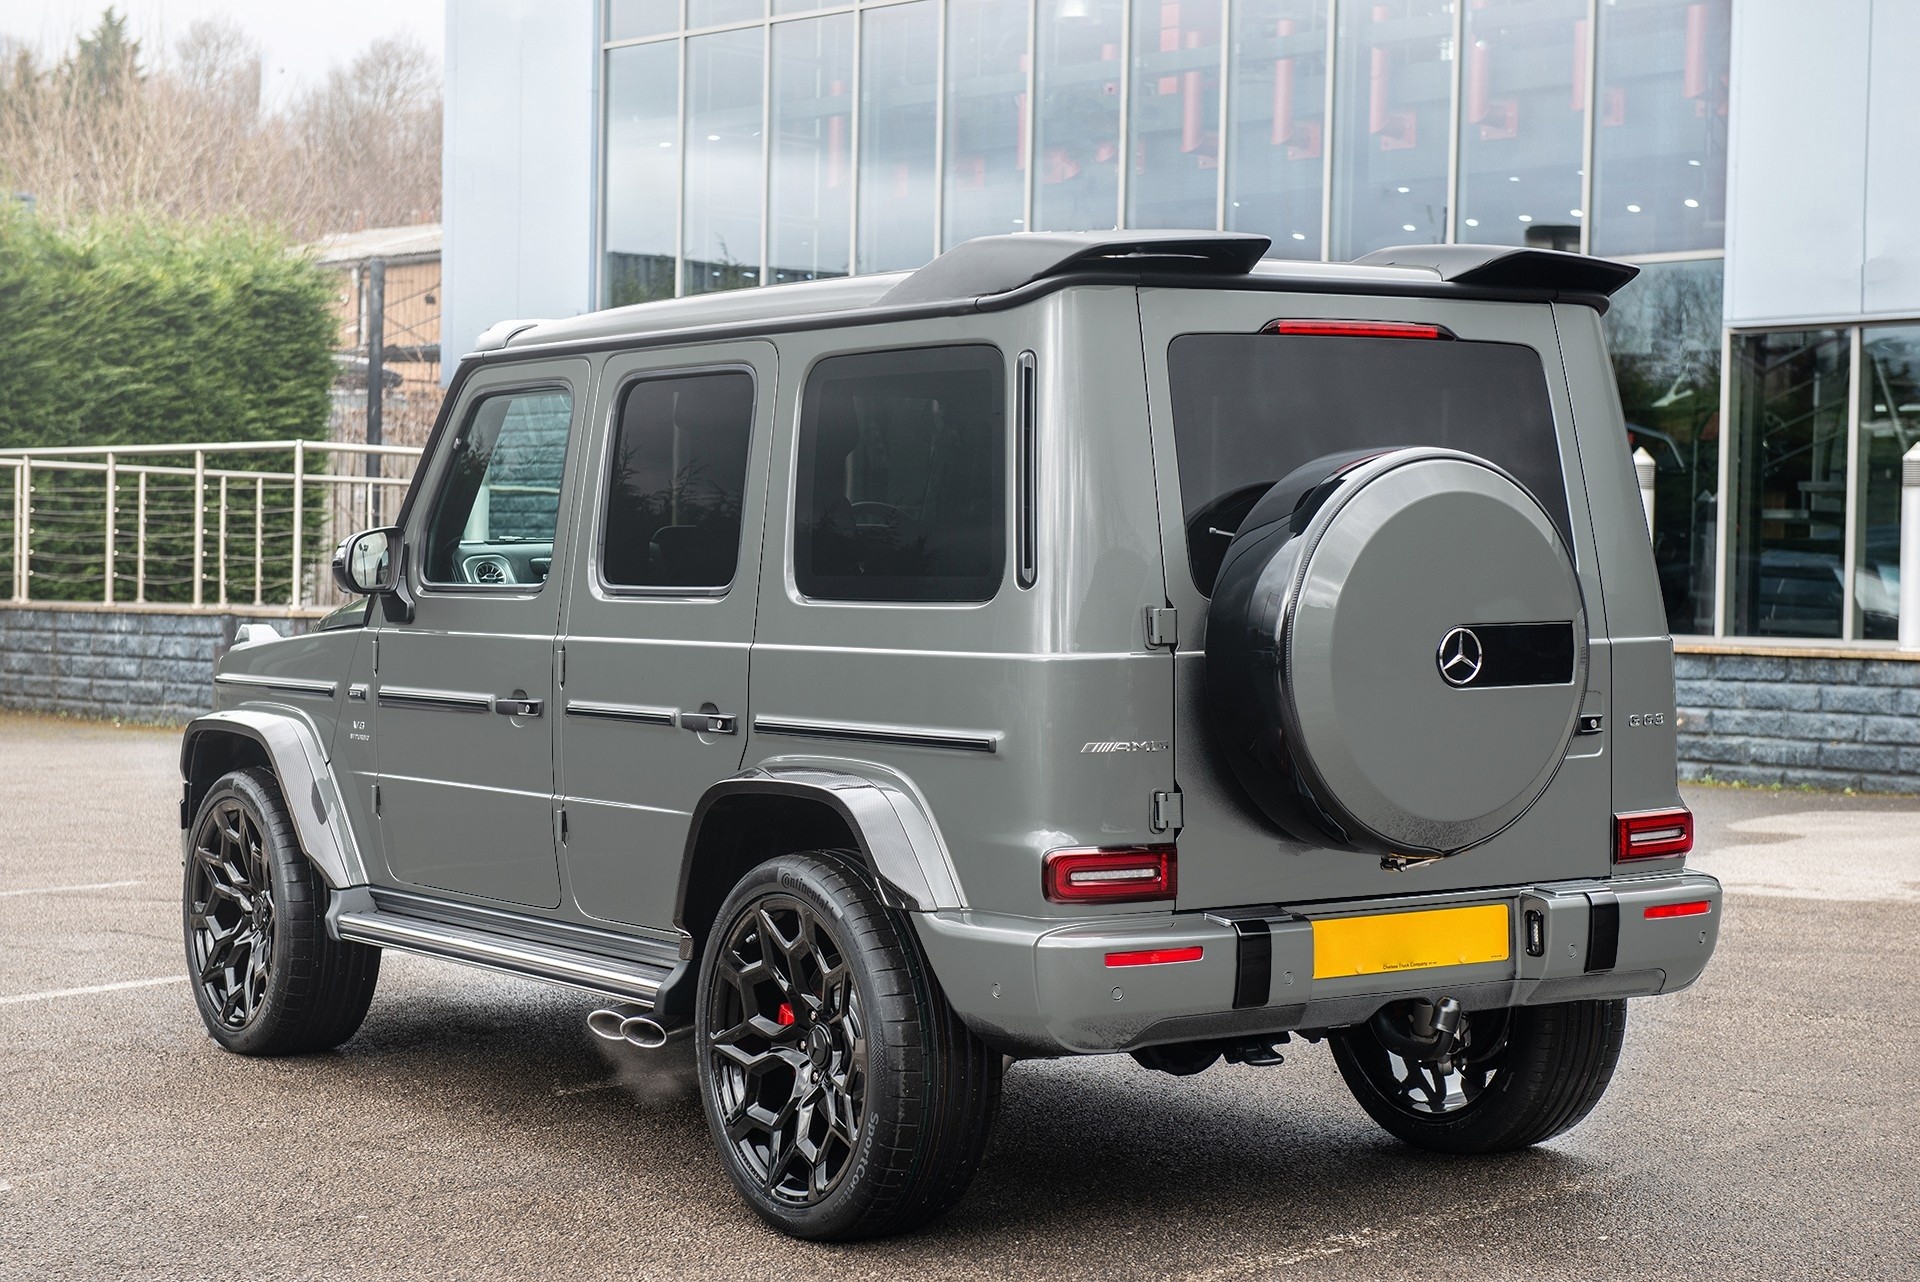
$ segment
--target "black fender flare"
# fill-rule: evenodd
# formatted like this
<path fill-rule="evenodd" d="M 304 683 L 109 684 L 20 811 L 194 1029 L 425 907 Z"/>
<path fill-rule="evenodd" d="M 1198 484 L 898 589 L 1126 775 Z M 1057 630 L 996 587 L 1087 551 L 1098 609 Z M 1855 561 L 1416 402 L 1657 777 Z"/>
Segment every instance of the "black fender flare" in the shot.
<path fill-rule="evenodd" d="M 299 718 L 259 708 L 244 708 L 212 713 L 193 720 L 183 734 L 179 769 L 191 795 L 197 755 L 210 738 L 235 736 L 260 746 L 277 778 L 303 850 L 333 890 L 367 883 L 364 859 L 349 825 L 344 805 L 326 753 L 315 731 Z M 193 815 L 182 810 L 183 859 L 190 854 Z"/>

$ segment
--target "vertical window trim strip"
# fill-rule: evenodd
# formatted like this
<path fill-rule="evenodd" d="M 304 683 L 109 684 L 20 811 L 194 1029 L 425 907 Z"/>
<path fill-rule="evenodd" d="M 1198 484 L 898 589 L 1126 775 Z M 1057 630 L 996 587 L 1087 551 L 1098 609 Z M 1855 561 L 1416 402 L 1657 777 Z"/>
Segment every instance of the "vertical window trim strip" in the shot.
<path fill-rule="evenodd" d="M 1027 350 L 1018 357 L 1017 387 L 1016 490 L 1016 571 L 1018 587 L 1023 590 L 1031 589 L 1037 581 L 1037 452 L 1036 445 L 1037 393 L 1036 358 L 1034 352 Z"/>

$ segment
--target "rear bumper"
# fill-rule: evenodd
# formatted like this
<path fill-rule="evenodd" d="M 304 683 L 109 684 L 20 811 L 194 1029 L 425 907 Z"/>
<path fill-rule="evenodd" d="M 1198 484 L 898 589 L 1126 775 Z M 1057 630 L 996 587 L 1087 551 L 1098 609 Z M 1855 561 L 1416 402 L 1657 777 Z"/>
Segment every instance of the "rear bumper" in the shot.
<path fill-rule="evenodd" d="M 920 939 L 950 1002 L 973 1029 L 1003 1051 L 1033 1055 L 1125 1051 L 1158 1044 L 1343 1026 L 1363 1021 L 1387 1002 L 1416 997 L 1454 996 L 1468 1010 L 1650 995 L 1678 991 L 1697 979 L 1716 946 L 1722 899 L 1719 882 L 1705 873 L 1683 873 L 1360 902 L 1228 910 L 1212 913 L 1138 914 L 1068 924 L 967 911 L 912 913 Z M 1364 974 L 1316 975 L 1314 921 L 1358 915 L 1499 904 L 1509 906 L 1509 943 L 1505 959 Z M 1111 965 L 1108 954 L 1200 949 L 1198 959 L 1146 965 Z M 1707 910 L 1675 917 L 1647 911 L 1705 902 Z"/>

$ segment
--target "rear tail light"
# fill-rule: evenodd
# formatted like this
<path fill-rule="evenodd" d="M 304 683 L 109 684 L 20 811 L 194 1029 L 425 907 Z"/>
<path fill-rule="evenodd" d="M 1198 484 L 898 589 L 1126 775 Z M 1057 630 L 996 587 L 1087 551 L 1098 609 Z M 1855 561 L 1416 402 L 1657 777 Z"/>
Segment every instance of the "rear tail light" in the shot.
<path fill-rule="evenodd" d="M 1176 848 L 1169 845 L 1054 850 L 1046 855 L 1043 864 L 1043 893 L 1048 900 L 1060 903 L 1114 903 L 1173 899 L 1176 894 Z"/>
<path fill-rule="evenodd" d="M 1110 952 L 1105 955 L 1105 966 L 1110 967 L 1126 967 L 1188 962 L 1201 960 L 1204 954 L 1203 945 L 1125 952 Z"/>
<path fill-rule="evenodd" d="M 1691 850 L 1693 843 L 1693 817 L 1689 809 L 1681 808 L 1615 815 L 1615 862 L 1683 855 Z"/>
<path fill-rule="evenodd" d="M 1681 903 L 1654 905 L 1645 909 L 1643 915 L 1647 919 L 1677 918 L 1707 914 L 1711 908 L 1710 901 L 1692 901 Z"/>
<path fill-rule="evenodd" d="M 1316 319 L 1277 319 L 1267 324 L 1260 332 L 1271 334 L 1309 336 L 1345 336 L 1387 338 L 1437 339 L 1447 340 L 1455 337 L 1451 331 L 1437 324 L 1407 322 Z"/>

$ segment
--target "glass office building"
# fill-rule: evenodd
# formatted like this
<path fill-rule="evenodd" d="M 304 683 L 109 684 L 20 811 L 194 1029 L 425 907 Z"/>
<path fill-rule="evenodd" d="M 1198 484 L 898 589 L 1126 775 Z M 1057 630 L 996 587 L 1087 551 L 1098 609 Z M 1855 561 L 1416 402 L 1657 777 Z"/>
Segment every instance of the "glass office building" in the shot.
<path fill-rule="evenodd" d="M 1243 230 L 1272 236 L 1274 256 L 1341 261 L 1393 244 L 1472 242 L 1602 253 L 1643 267 L 1606 318 L 1631 442 L 1655 463 L 1655 555 L 1673 633 L 1873 641 L 1897 629 L 1899 459 L 1920 436 L 1920 323 L 1742 328 L 1725 324 L 1732 0 L 879 0 L 606 0 L 599 17 L 596 298 L 600 305 L 914 267 L 974 236 L 1004 232 L 1170 226 Z"/>

